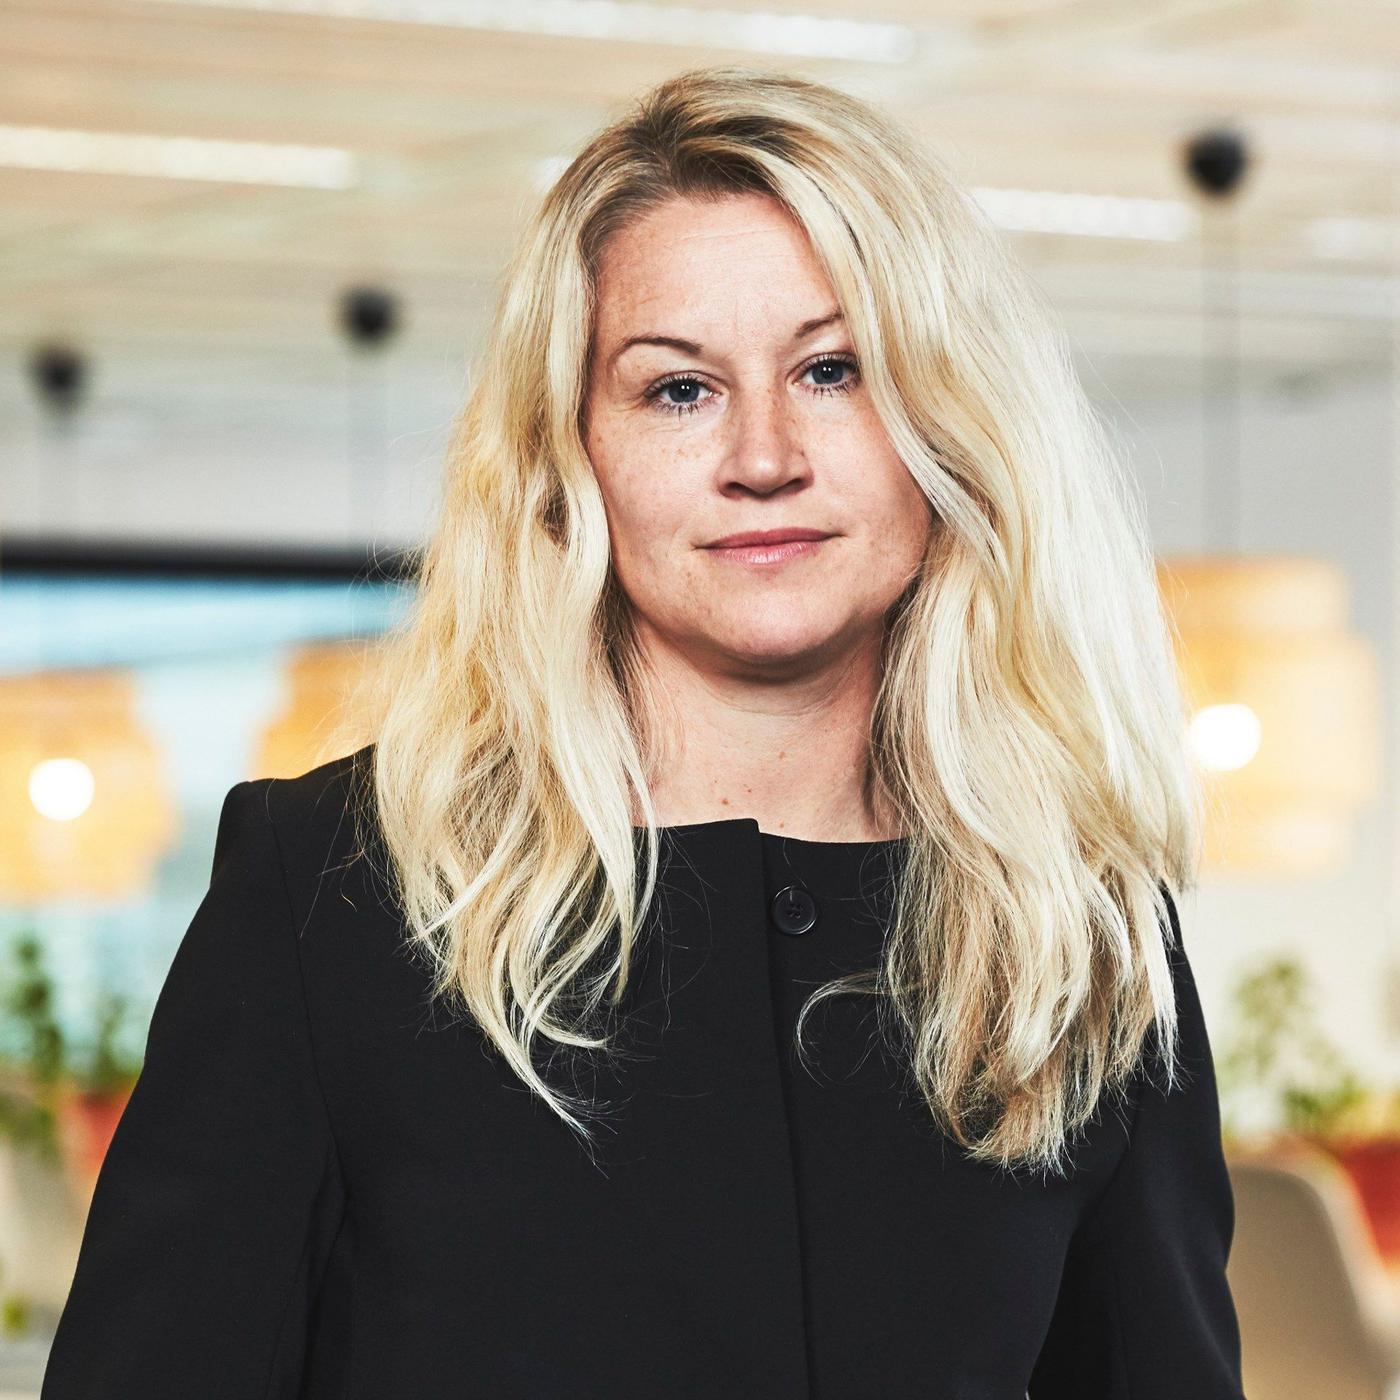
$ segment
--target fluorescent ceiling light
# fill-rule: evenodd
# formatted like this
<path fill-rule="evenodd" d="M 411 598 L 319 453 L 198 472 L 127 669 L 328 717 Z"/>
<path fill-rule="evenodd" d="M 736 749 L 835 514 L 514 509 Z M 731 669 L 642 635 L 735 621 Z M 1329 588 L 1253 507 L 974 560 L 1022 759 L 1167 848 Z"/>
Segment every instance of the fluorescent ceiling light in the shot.
<path fill-rule="evenodd" d="M 1367 259 L 1400 258 L 1400 227 L 1382 220 L 1355 216 L 1323 216 L 1311 220 L 1305 230 L 1305 238 L 1311 252 L 1319 258 L 1363 260 Z"/>
<path fill-rule="evenodd" d="M 53 171 L 151 176 L 165 178 L 344 190 L 358 182 L 357 163 L 352 152 L 337 148 L 186 137 L 0 125 L 0 166 Z"/>
<path fill-rule="evenodd" d="M 916 31 L 908 25 L 807 15 L 666 4 L 634 3 L 629 0 L 158 0 L 162 3 L 352 20 L 453 27 L 698 48 L 742 50 L 770 54 L 899 64 L 913 59 L 917 48 Z"/>
<path fill-rule="evenodd" d="M 1182 200 L 1097 194 L 977 187 L 972 192 L 996 225 L 1016 231 L 1169 241 L 1178 241 L 1193 234 L 1199 221 L 1195 207 Z"/>

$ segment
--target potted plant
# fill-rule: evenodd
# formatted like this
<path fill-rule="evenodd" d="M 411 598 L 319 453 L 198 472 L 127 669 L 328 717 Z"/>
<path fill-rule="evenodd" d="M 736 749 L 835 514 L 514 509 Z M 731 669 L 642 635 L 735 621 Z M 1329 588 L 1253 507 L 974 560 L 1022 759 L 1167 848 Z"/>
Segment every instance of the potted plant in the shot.
<path fill-rule="evenodd" d="M 63 1038 L 54 1014 L 53 986 L 43 966 L 38 937 L 22 933 L 13 944 L 14 969 L 4 996 L 3 1034 L 0 1038 L 0 1136 L 16 1149 L 53 1164 L 60 1163 L 61 1151 L 54 1105 L 63 1071 Z M 12 1288 L 0 1292 L 0 1334 L 19 1337 L 30 1329 L 31 1302 L 22 1291 Z M 0 1275 L 6 1271 L 5 1261 L 0 1260 Z"/>
<path fill-rule="evenodd" d="M 0 1009 L 0 1138 L 58 1170 L 81 1201 L 89 1201 L 101 1163 L 141 1066 L 121 1053 L 117 1040 L 127 1012 L 126 998 L 109 992 L 101 993 L 92 1036 L 81 1042 L 65 1035 L 57 1017 L 54 984 L 44 964 L 40 939 L 28 930 L 14 938 Z M 12 1336 L 26 1334 L 32 1323 L 31 1301 L 21 1290 L 11 1287 L 0 1290 L 0 1334 Z M 6 1271 L 6 1261 L 0 1259 L 0 1278 Z"/>
<path fill-rule="evenodd" d="M 1216 1058 L 1226 1150 L 1238 1150 L 1259 1143 L 1302 1142 L 1327 1152 L 1345 1168 L 1359 1193 L 1379 1253 L 1388 1258 L 1400 1258 L 1400 1090 L 1371 1083 L 1362 1077 L 1318 1026 L 1314 982 L 1296 957 L 1275 956 L 1237 980 L 1232 994 L 1231 1036 L 1223 1041 Z M 1241 1125 L 1241 1103 L 1250 1098 L 1272 1121 L 1267 1132 L 1247 1131 Z"/>
<path fill-rule="evenodd" d="M 13 972 L 4 1002 L 8 1022 L 4 1042 L 10 1048 L 3 1061 L 3 1087 L 0 1091 L 0 1127 L 11 1140 L 31 1146 L 48 1158 L 61 1164 L 75 1189 L 87 1200 L 141 1065 L 119 1051 L 119 1037 L 128 1009 L 127 998 L 106 990 L 100 995 L 94 1033 L 86 1044 L 65 1036 L 56 1016 L 53 983 L 43 964 L 39 939 L 25 932 L 13 944 Z"/>
<path fill-rule="evenodd" d="M 31 933 L 22 933 L 13 943 L 14 970 L 4 997 L 5 1033 L 0 1058 L 0 1135 L 19 1146 L 28 1148 L 50 1160 L 57 1160 L 60 1152 L 54 1107 L 64 1063 L 64 1043 L 61 1029 L 55 1017 L 53 985 L 44 967 L 38 938 Z"/>

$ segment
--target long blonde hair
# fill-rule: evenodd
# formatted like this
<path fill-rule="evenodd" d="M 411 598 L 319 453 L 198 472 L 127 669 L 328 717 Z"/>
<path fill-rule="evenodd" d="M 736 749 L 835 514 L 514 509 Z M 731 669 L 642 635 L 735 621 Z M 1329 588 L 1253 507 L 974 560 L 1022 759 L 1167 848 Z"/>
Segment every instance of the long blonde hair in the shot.
<path fill-rule="evenodd" d="M 606 1015 L 621 997 L 656 883 L 660 848 L 628 607 L 611 570 L 606 513 L 580 434 L 599 252 L 612 232 L 663 201 L 763 191 L 804 226 L 828 273 L 884 429 L 935 512 L 928 556 L 888 618 L 883 674 L 870 728 L 871 779 L 908 839 L 882 965 L 820 986 L 803 1008 L 839 992 L 874 995 L 938 1126 L 978 1160 L 1057 1171 L 1104 1089 L 1123 1091 L 1155 1026 L 1169 1083 L 1176 1075 L 1176 1008 L 1168 949 L 1176 891 L 1194 883 L 1202 798 L 1186 749 L 1181 695 L 1141 514 L 1107 430 L 1087 402 L 1054 315 L 975 203 L 931 155 L 874 108 L 820 83 L 738 67 L 709 67 L 667 79 L 587 142 L 542 199 L 506 272 L 478 376 L 452 433 L 440 522 L 422 554 L 414 606 L 388 636 L 369 694 L 373 760 L 355 810 L 386 851 L 409 937 L 434 968 L 434 994 L 473 1019 L 521 1079 L 588 1144 L 596 1106 L 545 1080 L 534 1053 L 611 1051 Z"/>

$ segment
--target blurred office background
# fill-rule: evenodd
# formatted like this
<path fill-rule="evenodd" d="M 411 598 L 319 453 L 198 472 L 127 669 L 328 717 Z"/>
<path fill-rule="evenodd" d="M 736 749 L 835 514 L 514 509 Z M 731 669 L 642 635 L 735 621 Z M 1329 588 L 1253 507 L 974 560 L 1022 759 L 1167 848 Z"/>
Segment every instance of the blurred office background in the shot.
<path fill-rule="evenodd" d="M 1234 1272 L 1251 1400 L 1383 1396 L 1400 1373 L 1400 828 L 1395 775 L 1400 644 L 1400 12 L 1391 1 L 767 0 L 761 5 L 604 0 L 0 0 L 0 1064 L 0 1396 L 34 1396 L 49 1329 L 67 1289 L 91 1178 L 142 1052 L 145 1018 L 206 882 L 219 801 L 236 780 L 314 765 L 340 688 L 412 594 L 412 552 L 433 517 L 448 426 L 465 396 L 500 268 L 526 211 L 584 136 L 665 74 L 706 61 L 741 61 L 810 75 L 880 102 L 918 131 L 974 191 L 1064 316 L 1085 383 L 1132 463 L 1181 639 L 1197 749 L 1218 801 L 1203 879 L 1181 916 L 1213 1038 L 1238 1196 Z"/>

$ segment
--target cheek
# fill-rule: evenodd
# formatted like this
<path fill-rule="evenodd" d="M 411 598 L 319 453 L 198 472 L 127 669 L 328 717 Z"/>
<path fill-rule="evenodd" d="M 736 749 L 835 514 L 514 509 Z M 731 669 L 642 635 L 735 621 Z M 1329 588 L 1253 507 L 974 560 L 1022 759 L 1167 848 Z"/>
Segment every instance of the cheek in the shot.
<path fill-rule="evenodd" d="M 846 480 L 841 493 L 852 516 L 870 523 L 872 536 L 891 551 L 918 552 L 927 537 L 932 516 L 926 497 L 893 447 L 871 403 L 863 399 L 856 404 L 856 411 L 834 462 Z"/>
<path fill-rule="evenodd" d="M 926 496 L 903 464 L 893 453 L 887 442 L 882 441 L 882 448 L 876 456 L 880 469 L 874 478 L 879 484 L 873 490 L 864 513 L 873 526 L 871 537 L 889 557 L 891 566 L 907 569 L 916 565 L 925 550 L 932 527 L 932 511 Z"/>
<path fill-rule="evenodd" d="M 648 517 L 649 505 L 647 498 L 648 477 L 625 436 L 601 427 L 588 435 L 586 445 L 604 504 L 614 556 L 633 556 L 644 545 L 645 532 L 642 528 Z"/>
<path fill-rule="evenodd" d="M 658 473 L 652 467 L 645 471 L 628 469 L 611 476 L 603 487 L 613 567 L 626 592 L 638 603 L 659 604 L 692 588 L 688 543 L 687 522 L 694 518 L 692 506 L 682 495 L 666 487 L 664 472 Z"/>
<path fill-rule="evenodd" d="M 904 546 L 906 561 L 912 565 L 918 562 L 926 550 L 933 526 L 933 515 L 931 505 L 923 492 L 908 474 L 904 471 L 894 506 L 895 518 L 893 524 L 896 539 Z"/>
<path fill-rule="evenodd" d="M 593 456 L 595 474 L 604 500 L 614 552 L 637 563 L 669 561 L 670 568 L 695 535 L 695 522 L 703 517 L 703 467 L 672 450 L 667 444 L 617 440 L 603 444 L 603 455 Z"/>
<path fill-rule="evenodd" d="M 674 624 L 705 606 L 704 559 L 692 548 L 699 539 L 697 520 L 703 519 L 704 468 L 669 444 L 614 426 L 604 411 L 584 439 L 604 503 L 613 570 L 625 594 L 640 611 L 657 622 L 667 618 Z"/>

